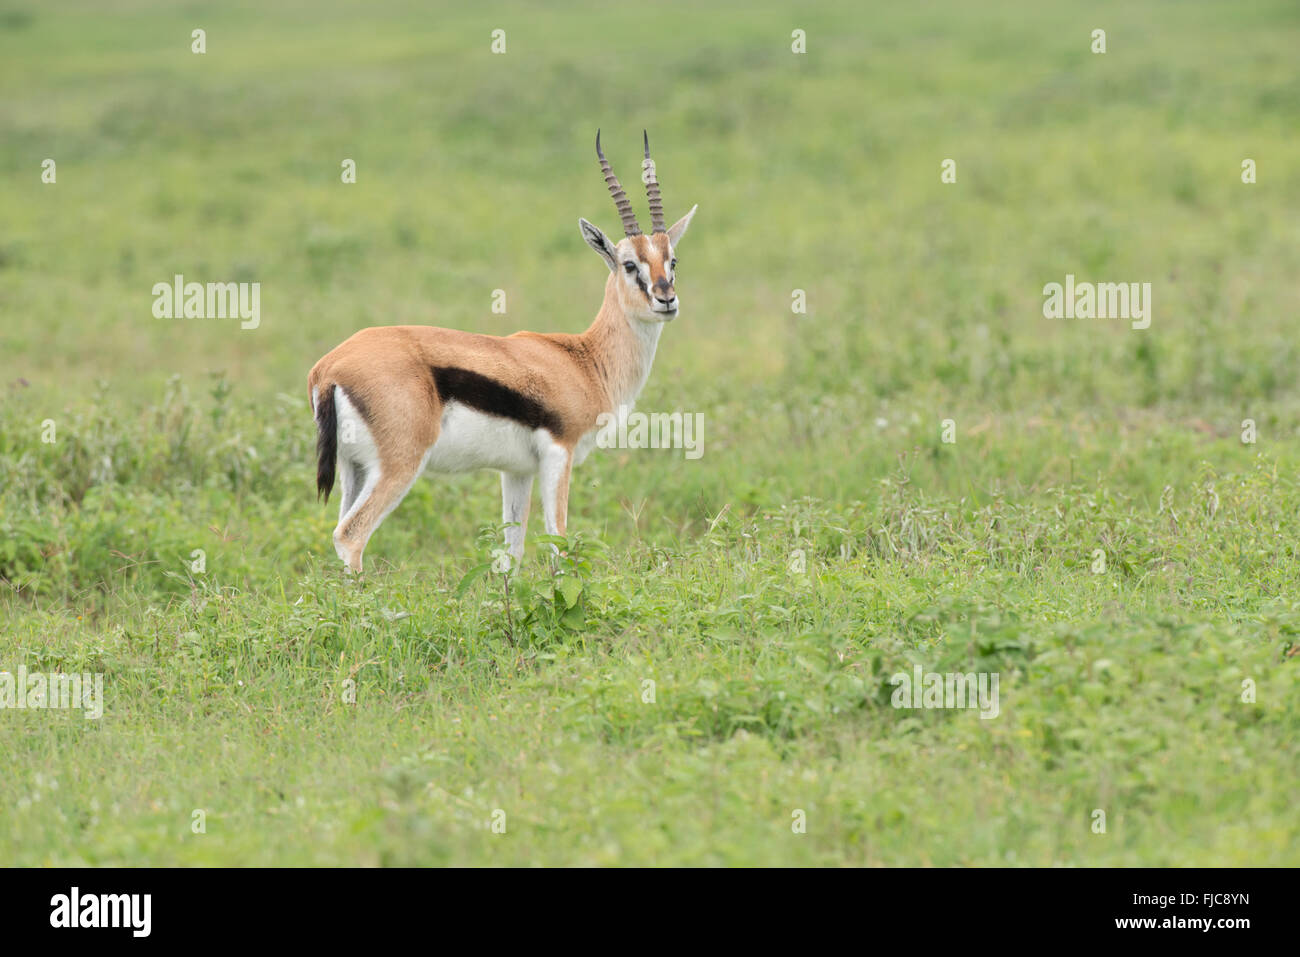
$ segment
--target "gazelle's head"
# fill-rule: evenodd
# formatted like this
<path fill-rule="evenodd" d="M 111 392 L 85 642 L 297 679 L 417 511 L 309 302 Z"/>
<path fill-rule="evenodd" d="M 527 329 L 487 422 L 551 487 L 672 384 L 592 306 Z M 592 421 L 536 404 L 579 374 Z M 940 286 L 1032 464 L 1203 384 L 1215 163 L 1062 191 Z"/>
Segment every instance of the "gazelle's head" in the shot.
<path fill-rule="evenodd" d="M 583 218 L 578 221 L 585 241 L 600 255 L 614 274 L 609 281 L 625 314 L 630 318 L 652 322 L 667 322 L 677 317 L 679 303 L 675 288 L 676 246 L 688 227 L 697 207 L 693 208 L 672 226 L 665 229 L 662 205 L 655 167 L 649 155 L 648 134 L 644 139 L 643 180 L 646 186 L 652 222 L 652 232 L 648 237 L 641 232 L 628 199 L 600 148 L 600 135 L 598 130 L 596 144 L 597 154 L 606 181 L 622 220 L 625 237 L 615 243 L 600 229 Z"/>

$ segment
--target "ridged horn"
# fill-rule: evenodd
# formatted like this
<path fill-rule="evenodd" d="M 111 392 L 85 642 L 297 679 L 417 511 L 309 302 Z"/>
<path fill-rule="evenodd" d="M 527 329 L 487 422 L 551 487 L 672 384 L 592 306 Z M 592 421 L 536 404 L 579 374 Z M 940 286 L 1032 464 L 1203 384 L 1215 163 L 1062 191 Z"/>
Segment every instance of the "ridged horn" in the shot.
<path fill-rule="evenodd" d="M 637 222 L 629 201 L 610 165 L 603 154 L 600 144 L 600 132 L 598 128 L 596 140 L 596 151 L 606 183 L 621 217 L 626 236 L 631 237 L 642 234 Z"/>
<path fill-rule="evenodd" d="M 653 233 L 666 233 L 660 190 L 655 167 L 650 157 L 647 132 L 643 130 L 644 146 L 643 177 L 645 181 L 651 217 Z"/>

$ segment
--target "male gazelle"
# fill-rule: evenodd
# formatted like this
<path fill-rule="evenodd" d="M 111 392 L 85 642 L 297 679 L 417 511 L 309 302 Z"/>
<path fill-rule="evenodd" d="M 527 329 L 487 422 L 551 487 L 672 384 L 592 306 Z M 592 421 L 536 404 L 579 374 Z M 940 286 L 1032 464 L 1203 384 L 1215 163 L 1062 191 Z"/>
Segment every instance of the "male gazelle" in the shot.
<path fill-rule="evenodd" d="M 582 334 L 520 332 L 503 338 L 421 325 L 365 328 L 325 355 L 309 373 L 309 390 L 317 427 L 317 488 L 328 501 L 338 467 L 342 482 L 340 518 L 333 535 L 335 549 L 350 571 L 361 572 L 363 551 L 376 528 L 400 502 L 423 471 L 452 472 L 491 469 L 501 472 L 503 508 L 507 548 L 515 562 L 522 558 L 533 480 L 539 473 L 547 534 L 565 535 L 571 471 L 595 446 L 598 416 L 630 407 L 647 380 L 663 325 L 677 316 L 674 249 L 691 222 L 696 207 L 665 229 L 659 186 L 646 135 L 643 168 L 652 222 L 651 235 L 642 234 L 627 197 L 600 148 L 599 130 L 595 144 L 601 169 L 622 220 L 625 236 L 616 243 L 585 219 L 578 219 L 583 237 L 609 267 L 603 302 L 590 327 Z"/>

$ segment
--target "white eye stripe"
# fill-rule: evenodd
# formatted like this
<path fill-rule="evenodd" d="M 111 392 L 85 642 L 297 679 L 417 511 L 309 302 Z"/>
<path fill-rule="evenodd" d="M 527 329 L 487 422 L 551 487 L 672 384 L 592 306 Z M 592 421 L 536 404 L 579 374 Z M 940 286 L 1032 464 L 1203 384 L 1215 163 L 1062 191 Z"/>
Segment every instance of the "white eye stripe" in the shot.
<path fill-rule="evenodd" d="M 619 260 L 619 266 L 629 278 L 636 276 L 648 286 L 650 277 L 650 268 L 648 264 L 638 259 Z M 674 282 L 675 268 L 672 263 L 674 257 L 670 256 L 662 262 L 663 274 L 669 283 Z M 635 270 L 627 270 L 629 265 L 635 266 Z"/>

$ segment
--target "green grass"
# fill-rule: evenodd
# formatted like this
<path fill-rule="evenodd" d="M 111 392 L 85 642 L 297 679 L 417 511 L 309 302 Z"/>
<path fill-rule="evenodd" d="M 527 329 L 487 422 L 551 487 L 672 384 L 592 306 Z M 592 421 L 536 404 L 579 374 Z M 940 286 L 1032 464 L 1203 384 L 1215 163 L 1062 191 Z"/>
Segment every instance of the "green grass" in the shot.
<path fill-rule="evenodd" d="M 0 670 L 102 672 L 106 713 L 0 710 L 0 860 L 21 865 L 416 864 L 1251 865 L 1300 863 L 1294 796 L 1300 786 L 1300 403 L 1298 79 L 1300 16 L 1290 3 L 977 4 L 657 4 L 653 17 L 616 5 L 476 4 L 471 12 L 413 4 L 49 4 L 6 0 L 0 14 Z M 599 451 L 575 474 L 571 558 L 555 575 L 533 538 L 521 576 L 467 575 L 491 557 L 500 505 L 494 475 L 423 481 L 375 535 L 363 581 L 344 579 L 329 540 L 336 510 L 317 505 L 305 374 L 317 357 L 366 324 L 425 323 L 493 333 L 582 330 L 598 307 L 604 269 L 578 236 L 577 216 L 617 226 L 591 148 L 597 125 L 622 179 L 634 182 L 641 127 L 650 128 L 669 218 L 701 204 L 679 258 L 683 316 L 667 329 L 640 408 L 704 412 L 704 457 L 666 451 Z M 189 279 L 261 281 L 262 321 L 154 319 L 150 287 L 180 271 Z M 1000 715 L 893 709 L 889 676 L 912 668 L 1000 674 Z M 1088 279 L 1153 283 L 1153 324 L 1042 318 L 1043 284 Z M 207 29 L 207 55 L 189 53 L 193 28 Z M 357 185 L 339 183 L 342 159 L 357 160 Z M 808 54 L 790 53 L 792 29 L 807 30 Z M 57 185 L 39 182 L 44 158 L 57 160 Z M 790 313 L 793 289 L 807 291 L 808 315 Z M 1107 54 L 1088 52 L 1096 27 L 1107 29 Z M 495 28 L 507 30 L 507 54 L 488 51 Z M 1258 162 L 1258 184 L 1240 182 L 1245 157 Z M 940 184 L 940 162 L 952 157 L 959 181 Z M 508 313 L 491 312 L 493 289 L 507 291 Z"/>

